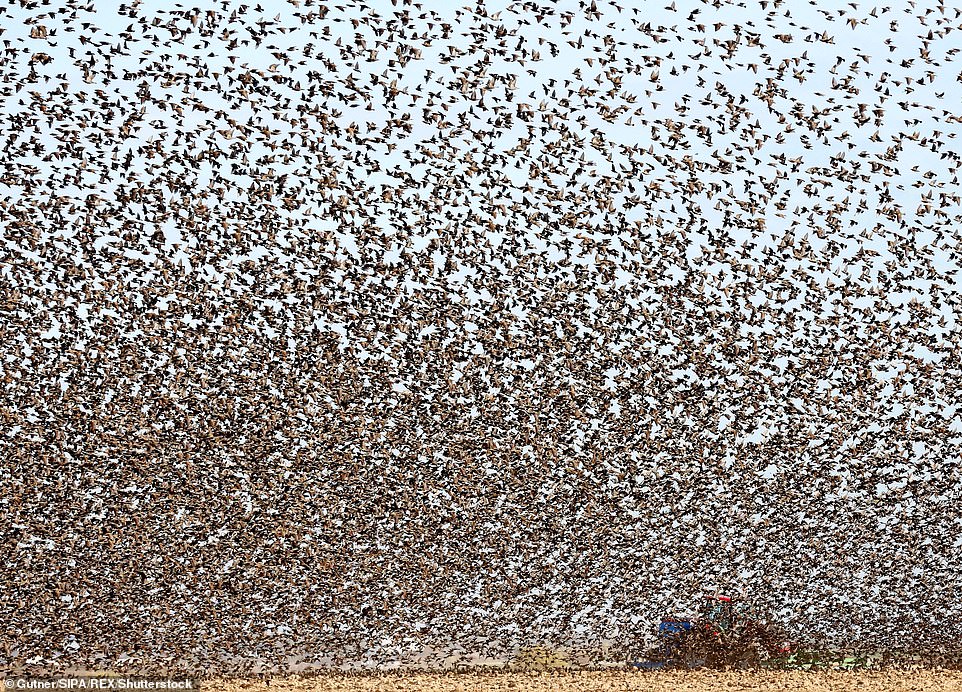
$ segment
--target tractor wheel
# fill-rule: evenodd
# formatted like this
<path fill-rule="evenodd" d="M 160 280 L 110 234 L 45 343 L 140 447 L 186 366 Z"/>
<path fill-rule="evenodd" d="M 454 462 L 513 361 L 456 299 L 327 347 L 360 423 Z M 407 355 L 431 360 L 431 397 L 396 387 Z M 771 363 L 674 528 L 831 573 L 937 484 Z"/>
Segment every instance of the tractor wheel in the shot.
<path fill-rule="evenodd" d="M 720 648 L 720 640 L 718 632 L 703 623 L 698 623 L 686 636 L 678 652 L 678 660 L 685 668 L 697 668 L 701 667 L 714 668 L 721 667 L 723 652 Z"/>

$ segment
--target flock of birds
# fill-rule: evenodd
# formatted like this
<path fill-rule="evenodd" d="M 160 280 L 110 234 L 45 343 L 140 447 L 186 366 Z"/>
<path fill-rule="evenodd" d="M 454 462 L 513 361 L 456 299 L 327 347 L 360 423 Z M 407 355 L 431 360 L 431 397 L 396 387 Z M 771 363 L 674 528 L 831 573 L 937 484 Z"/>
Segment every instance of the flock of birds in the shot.
<path fill-rule="evenodd" d="M 235 673 L 263 666 L 447 660 L 459 655 L 502 656 L 527 643 L 632 647 L 665 610 L 686 609 L 703 589 L 739 590 L 800 636 L 879 645 L 934 647 L 962 639 L 960 352 L 959 88 L 962 12 L 945 4 L 676 0 L 669 5 L 565 0 L 456 4 L 411 2 L 161 3 L 137 0 L 110 10 L 79 0 L 19 0 L 0 8 L 0 512 L 6 568 L 0 610 L 0 669 L 175 667 Z"/>

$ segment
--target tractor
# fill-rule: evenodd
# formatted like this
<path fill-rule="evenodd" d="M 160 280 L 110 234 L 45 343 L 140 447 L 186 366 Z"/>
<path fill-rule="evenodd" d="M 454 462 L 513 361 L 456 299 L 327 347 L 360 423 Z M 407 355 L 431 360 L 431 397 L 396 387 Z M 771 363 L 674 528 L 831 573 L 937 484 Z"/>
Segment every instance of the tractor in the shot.
<path fill-rule="evenodd" d="M 647 653 L 646 660 L 632 665 L 644 668 L 677 667 L 703 667 L 713 668 L 736 667 L 758 667 L 763 661 L 786 655 L 791 649 L 780 630 L 751 613 L 745 604 L 732 597 L 717 594 L 704 596 L 696 618 L 688 619 L 675 616 L 663 618 L 658 627 L 658 645 Z"/>

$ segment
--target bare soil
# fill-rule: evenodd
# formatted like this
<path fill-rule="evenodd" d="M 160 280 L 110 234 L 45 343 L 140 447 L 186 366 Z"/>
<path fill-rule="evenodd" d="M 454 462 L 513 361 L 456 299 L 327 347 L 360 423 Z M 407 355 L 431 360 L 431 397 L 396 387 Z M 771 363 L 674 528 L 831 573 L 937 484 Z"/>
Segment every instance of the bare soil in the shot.
<path fill-rule="evenodd" d="M 728 672 L 688 671 L 637 672 L 633 671 L 548 672 L 446 673 L 394 673 L 370 675 L 325 675 L 276 677 L 268 679 L 210 679 L 203 682 L 202 689 L 209 692 L 364 692 L 382 691 L 411 692 L 423 690 L 433 692 L 490 692 L 506 690 L 575 692 L 690 691 L 695 692 L 749 690 L 800 690 L 808 692 L 864 692 L 953 691 L 962 690 L 962 671 L 918 670 L 876 670 L 872 671 L 732 671 Z"/>

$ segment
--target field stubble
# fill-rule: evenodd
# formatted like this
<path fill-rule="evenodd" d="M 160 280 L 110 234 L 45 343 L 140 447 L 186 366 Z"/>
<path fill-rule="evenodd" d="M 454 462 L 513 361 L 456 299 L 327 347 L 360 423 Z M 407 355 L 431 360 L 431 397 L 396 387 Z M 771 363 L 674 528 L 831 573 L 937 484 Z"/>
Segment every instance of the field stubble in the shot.
<path fill-rule="evenodd" d="M 907 670 L 885 670 L 837 671 L 678 671 L 635 672 L 631 671 L 522 672 L 396 673 L 361 675 L 328 674 L 320 675 L 277 677 L 266 679 L 211 679 L 204 682 L 203 688 L 209 692 L 369 692 L 375 691 L 402 692 L 428 691 L 433 692 L 499 692 L 507 690 L 581 692 L 624 692 L 664 690 L 702 692 L 717 690 L 793 690 L 837 692 L 856 690 L 863 692 L 962 691 L 962 671 L 933 670 L 929 669 Z"/>

